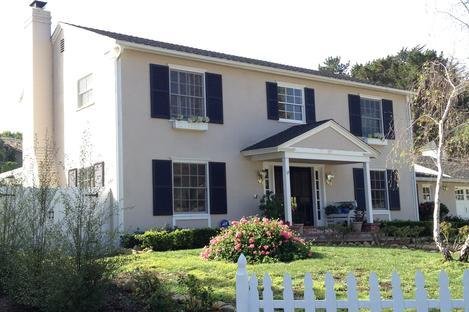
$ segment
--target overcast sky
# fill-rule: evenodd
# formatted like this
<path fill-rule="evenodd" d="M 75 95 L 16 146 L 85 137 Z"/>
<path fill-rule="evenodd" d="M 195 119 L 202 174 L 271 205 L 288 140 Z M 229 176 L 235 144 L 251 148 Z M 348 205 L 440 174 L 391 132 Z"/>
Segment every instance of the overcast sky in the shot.
<path fill-rule="evenodd" d="M 49 0 L 46 8 L 52 12 L 54 28 L 57 21 L 62 21 L 206 49 L 315 69 L 328 56 L 340 56 L 354 64 L 393 54 L 401 48 L 424 45 L 469 64 L 469 32 L 463 32 L 461 27 L 441 11 L 451 12 L 456 9 L 457 0 L 317 0 L 313 1 L 239 0 L 232 1 L 216 0 L 165 0 L 132 1 L 110 0 Z M 21 105 L 17 103 L 22 90 L 22 60 L 23 22 L 28 13 L 27 6 L 32 0 L 4 0 L 1 5 L 3 14 L 0 23 L 2 43 L 0 51 L 0 130 L 21 130 Z"/>

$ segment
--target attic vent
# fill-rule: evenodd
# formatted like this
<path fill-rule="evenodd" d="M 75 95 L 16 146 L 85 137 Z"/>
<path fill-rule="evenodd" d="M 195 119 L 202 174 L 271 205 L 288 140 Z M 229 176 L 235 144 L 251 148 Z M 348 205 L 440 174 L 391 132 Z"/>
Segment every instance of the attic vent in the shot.
<path fill-rule="evenodd" d="M 65 46 L 64 40 L 63 37 L 60 41 L 60 53 L 63 53 L 64 52 Z"/>

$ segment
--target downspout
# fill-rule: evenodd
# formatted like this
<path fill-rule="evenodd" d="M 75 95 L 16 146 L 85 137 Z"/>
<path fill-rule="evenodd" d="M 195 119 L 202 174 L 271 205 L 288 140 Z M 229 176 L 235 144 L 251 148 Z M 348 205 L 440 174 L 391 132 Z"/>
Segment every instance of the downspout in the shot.
<path fill-rule="evenodd" d="M 415 212 L 415 217 L 417 221 L 420 221 L 419 217 L 418 204 L 417 186 L 416 179 L 415 168 L 414 164 L 412 164 L 411 171 L 411 177 L 413 186 L 412 189 L 412 194 L 414 198 Z M 407 119 L 408 123 L 406 124 L 410 125 L 412 121 L 410 103 L 410 99 L 408 95 L 406 96 L 407 110 Z M 410 128 L 409 134 L 409 138 L 412 145 L 413 145 L 413 128 Z"/>
<path fill-rule="evenodd" d="M 116 44 L 113 49 L 115 62 L 114 66 L 115 82 L 115 91 L 116 131 L 116 196 L 117 200 L 118 222 L 118 233 L 124 233 L 124 200 L 123 196 L 124 192 L 123 181 L 123 145 L 122 114 L 121 69 L 121 56 L 123 49 L 120 45 Z"/>

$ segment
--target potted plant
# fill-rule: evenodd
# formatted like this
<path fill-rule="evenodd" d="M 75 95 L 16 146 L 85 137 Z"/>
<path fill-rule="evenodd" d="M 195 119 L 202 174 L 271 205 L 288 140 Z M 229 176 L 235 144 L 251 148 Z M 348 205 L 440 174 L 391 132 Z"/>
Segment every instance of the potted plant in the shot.
<path fill-rule="evenodd" d="M 361 207 L 356 207 L 354 211 L 354 218 L 352 224 L 352 228 L 354 232 L 361 232 L 364 220 L 365 214 L 365 209 Z"/>
<path fill-rule="evenodd" d="M 276 196 L 276 194 L 271 191 L 267 191 L 265 195 L 264 194 L 260 200 L 259 208 L 262 213 L 263 216 L 267 218 L 274 219 L 282 219 L 284 214 L 283 204 L 281 200 Z"/>
<path fill-rule="evenodd" d="M 336 206 L 332 205 L 329 205 L 325 207 L 325 211 L 326 215 L 336 214 L 338 212 L 338 208 Z"/>

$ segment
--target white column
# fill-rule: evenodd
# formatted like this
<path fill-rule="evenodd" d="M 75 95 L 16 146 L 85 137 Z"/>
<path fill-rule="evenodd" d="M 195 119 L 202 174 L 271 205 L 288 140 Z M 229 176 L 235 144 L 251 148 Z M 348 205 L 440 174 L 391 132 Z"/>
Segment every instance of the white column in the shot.
<path fill-rule="evenodd" d="M 368 214 L 368 223 L 373 223 L 373 211 L 372 207 L 371 190 L 370 167 L 369 162 L 363 162 L 364 179 L 365 199 L 367 212 Z"/>
<path fill-rule="evenodd" d="M 285 221 L 289 222 L 291 226 L 292 222 L 291 197 L 290 180 L 289 158 L 285 154 L 282 159 L 282 163 L 283 183 L 283 195 L 284 201 L 285 217 Z"/>

